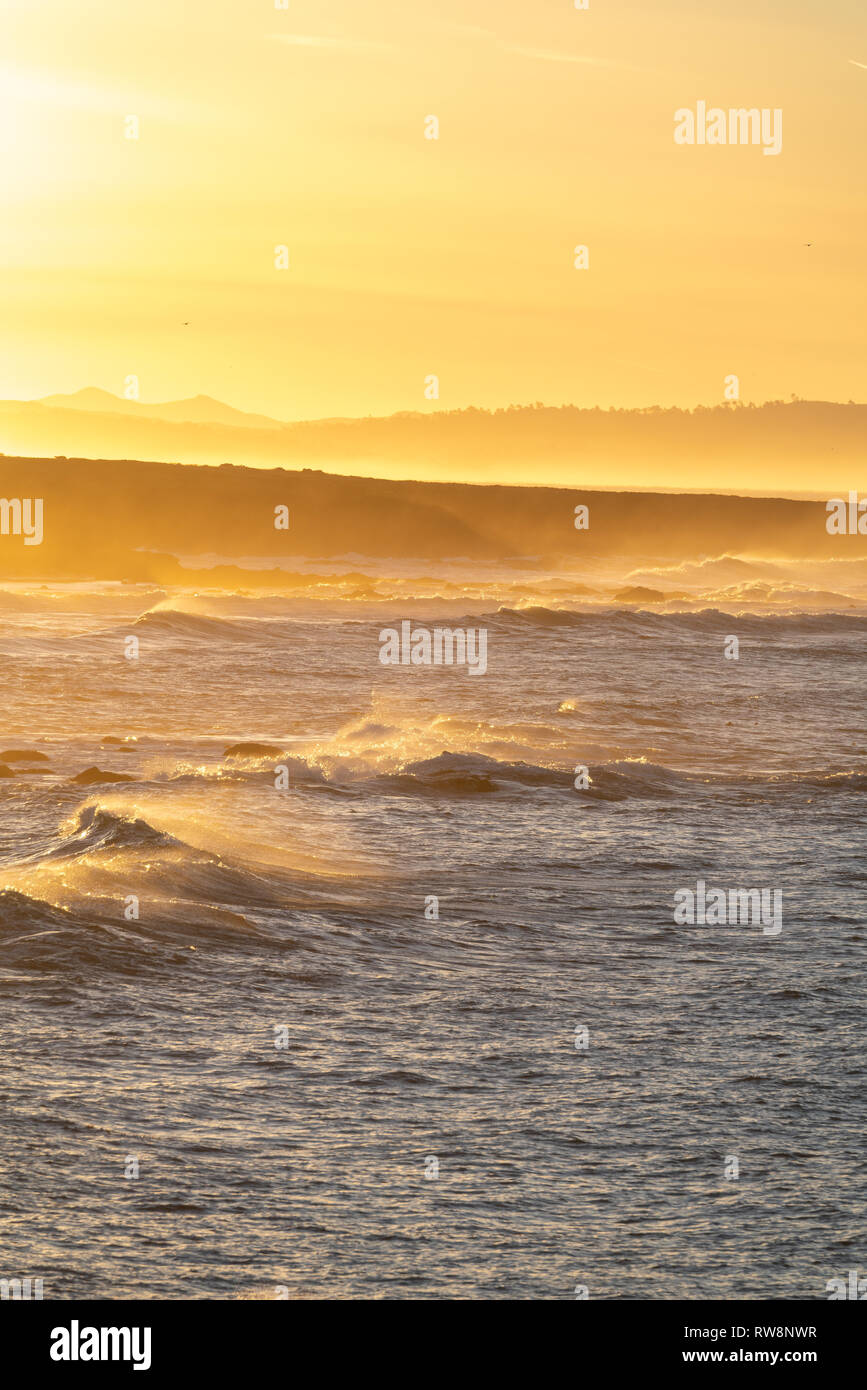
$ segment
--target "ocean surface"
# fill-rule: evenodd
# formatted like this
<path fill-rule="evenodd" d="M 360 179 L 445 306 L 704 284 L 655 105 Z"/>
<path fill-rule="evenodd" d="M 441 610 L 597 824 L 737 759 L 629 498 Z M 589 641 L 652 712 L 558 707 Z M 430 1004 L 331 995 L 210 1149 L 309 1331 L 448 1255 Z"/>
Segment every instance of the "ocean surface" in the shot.
<path fill-rule="evenodd" d="M 0 1278 L 42 1278 L 45 1298 L 447 1298 L 590 1299 L 826 1299 L 826 1281 L 866 1268 L 863 1064 L 867 741 L 864 605 L 840 611 L 652 611 L 607 605 L 506 604 L 432 595 L 378 603 L 228 595 L 152 597 L 132 586 L 66 587 L 0 604 L 0 995 L 3 1023 L 0 1111 Z M 379 630 L 409 617 L 414 625 L 485 628 L 488 670 L 381 665 Z M 782 931 L 770 936 L 757 923 L 676 925 L 673 895 L 697 884 L 782 891 Z M 728 636 L 739 636 L 739 660 L 724 657 Z M 589 768 L 589 787 L 575 788 L 576 767 Z"/>

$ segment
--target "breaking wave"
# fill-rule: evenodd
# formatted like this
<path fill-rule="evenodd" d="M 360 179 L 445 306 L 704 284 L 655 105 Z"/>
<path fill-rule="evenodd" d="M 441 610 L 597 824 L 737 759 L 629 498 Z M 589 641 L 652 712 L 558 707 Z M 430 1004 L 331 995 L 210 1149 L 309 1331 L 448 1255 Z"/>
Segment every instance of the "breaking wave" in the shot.
<path fill-rule="evenodd" d="M 132 625 L 134 629 L 187 639 L 204 639 L 224 641 L 255 641 L 258 634 L 252 621 L 213 616 L 167 607 L 148 610 L 135 619 Z"/>
<path fill-rule="evenodd" d="M 456 797 L 550 789 L 561 791 L 574 787 L 575 765 L 549 764 L 494 757 L 482 751 L 446 750 L 424 759 L 403 760 L 393 757 L 386 764 L 372 752 L 356 758 L 321 752 L 309 757 L 284 755 L 281 759 L 293 790 L 347 794 L 408 794 Z M 692 772 L 637 758 L 624 758 L 601 762 L 588 760 L 590 783 L 582 794 L 590 800 L 612 801 L 667 798 L 683 793 L 693 795 L 738 791 L 754 797 L 798 789 L 834 793 L 867 791 L 867 774 L 858 771 L 832 772 L 821 770 L 786 772 Z M 167 780 L 188 783 L 217 780 L 253 784 L 272 778 L 274 758 L 248 759 L 245 767 L 181 768 Z"/>
<path fill-rule="evenodd" d="M 171 848 L 182 850 L 190 848 L 165 832 L 156 829 L 145 820 L 137 817 L 130 818 L 96 804 L 90 804 L 79 809 L 72 821 L 62 828 L 68 832 L 60 845 L 38 857 L 44 861 L 77 858 L 102 851 L 142 851 L 148 853 Z"/>
<path fill-rule="evenodd" d="M 669 612 L 654 612 L 642 609 L 616 608 L 572 610 L 535 606 L 517 609 L 501 607 L 494 613 L 480 615 L 474 622 L 528 628 L 584 628 L 594 630 L 602 628 L 638 632 L 643 630 L 728 633 L 733 615 L 718 608 L 704 608 L 697 611 Z M 742 630 L 763 635 L 859 633 L 867 632 L 867 614 L 862 612 L 837 612 L 739 613 L 738 618 Z"/>

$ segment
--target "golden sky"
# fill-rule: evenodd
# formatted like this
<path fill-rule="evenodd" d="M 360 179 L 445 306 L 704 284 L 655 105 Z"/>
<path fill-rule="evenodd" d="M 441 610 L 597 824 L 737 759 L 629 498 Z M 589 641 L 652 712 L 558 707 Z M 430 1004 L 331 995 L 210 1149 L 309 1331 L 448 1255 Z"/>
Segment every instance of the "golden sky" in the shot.
<path fill-rule="evenodd" d="M 146 402 L 207 393 L 245 409 L 289 419 L 537 401 L 591 405 L 691 404 L 721 400 L 726 375 L 737 374 L 745 401 L 790 396 L 864 400 L 865 346 L 864 245 L 867 228 L 867 19 L 862 0 L 742 0 L 590 1 L 586 12 L 563 0 L 295 0 L 283 11 L 271 0 L 0 0 L 0 161 L 3 197 L 0 338 L 0 398 L 31 397 L 93 385 L 117 392 L 134 373 Z M 710 106 L 782 109 L 783 152 L 770 158 L 752 146 L 677 146 L 673 112 L 703 100 Z M 589 246 L 590 269 L 573 268 L 575 245 Z M 289 246 L 289 270 L 274 269 L 274 247 Z M 424 381 L 439 376 L 440 401 L 425 401 Z M 429 115 L 439 119 L 440 139 L 423 138 Z M 139 139 L 125 139 L 126 117 L 138 117 Z"/>

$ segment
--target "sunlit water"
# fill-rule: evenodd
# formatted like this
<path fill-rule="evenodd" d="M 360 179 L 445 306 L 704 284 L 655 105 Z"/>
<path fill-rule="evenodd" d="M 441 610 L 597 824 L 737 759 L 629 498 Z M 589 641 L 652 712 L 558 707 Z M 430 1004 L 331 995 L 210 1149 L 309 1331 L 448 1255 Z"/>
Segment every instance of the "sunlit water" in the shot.
<path fill-rule="evenodd" d="M 569 1298 L 583 1284 L 592 1298 L 825 1298 L 826 1280 L 867 1265 L 863 1218 L 864 835 L 867 746 L 863 696 L 866 619 L 855 614 L 786 616 L 474 610 L 465 622 L 488 629 L 488 673 L 380 665 L 378 631 L 405 611 L 358 616 L 352 606 L 288 618 L 249 599 L 209 613 L 157 611 L 138 622 L 81 600 L 77 607 L 2 615 L 3 750 L 42 752 L 45 761 L 0 758 L 14 776 L 0 777 L 0 992 L 4 1017 L 0 1123 L 0 1277 L 43 1277 L 46 1297 L 337 1297 Z M 751 925 L 674 925 L 673 893 L 697 882 L 783 891 L 783 931 L 774 937 Z M 414 622 L 458 624 L 460 611 L 431 604 Z M 93 766 L 132 780 L 73 782 Z M 740 635 L 740 660 L 723 657 L 729 634 Z M 142 643 L 137 662 L 122 654 L 129 633 Z M 575 767 L 590 768 L 590 789 L 575 790 Z M 225 756 L 239 740 L 271 748 Z"/>

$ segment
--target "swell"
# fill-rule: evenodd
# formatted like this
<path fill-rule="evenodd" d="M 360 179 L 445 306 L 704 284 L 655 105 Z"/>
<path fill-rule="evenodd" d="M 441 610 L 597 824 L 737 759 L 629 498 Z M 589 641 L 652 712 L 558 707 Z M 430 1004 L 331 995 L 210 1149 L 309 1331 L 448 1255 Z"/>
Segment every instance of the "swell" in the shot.
<path fill-rule="evenodd" d="M 334 941 L 329 923 L 357 919 L 362 900 L 350 908 L 345 887 L 330 888 L 314 875 L 234 860 L 193 846 L 142 817 L 96 801 L 83 805 L 65 825 L 60 840 L 8 869 L 7 887 L 0 891 L 0 967 L 39 974 L 78 972 L 84 981 L 96 971 L 136 972 L 148 960 L 173 969 L 190 964 L 194 953 L 310 950 L 330 958 Z M 574 769 L 499 759 L 481 753 L 444 752 L 432 758 L 406 762 L 390 770 L 336 767 L 324 770 L 297 757 L 294 761 L 299 787 L 319 790 L 334 784 L 345 795 L 457 798 L 551 796 L 597 807 L 634 800 L 681 805 L 693 817 L 703 798 L 732 796 L 760 801 L 779 796 L 800 803 L 817 795 L 863 795 L 867 788 L 867 772 L 817 769 L 790 773 L 696 774 L 650 762 L 621 760 L 590 767 L 590 786 L 579 792 L 574 789 Z M 139 901 L 139 914 L 128 921 L 124 909 L 132 893 Z M 265 769 L 251 763 L 245 775 L 262 778 Z M 65 895 L 57 901 L 56 885 L 60 884 Z M 295 814 L 304 817 L 303 800 Z"/>
<path fill-rule="evenodd" d="M 139 920 L 126 921 L 122 900 L 86 897 L 68 906 L 52 903 L 37 894 L 8 888 L 0 890 L 0 976 L 8 972 L 17 976 L 73 976 L 89 987 L 95 974 L 104 972 L 137 975 L 147 963 L 166 966 L 173 971 L 196 960 L 194 952 L 219 950 L 259 950 L 269 944 L 291 946 L 292 942 L 257 915 L 246 916 L 226 906 L 185 901 L 149 901 Z"/>
<path fill-rule="evenodd" d="M 141 816 L 95 802 L 81 806 L 61 828 L 61 837 L 58 843 L 18 861 L 18 867 L 31 874 L 40 870 L 63 872 L 72 883 L 72 871 L 90 869 L 131 882 L 135 875 L 156 879 L 165 890 L 178 890 L 185 885 L 191 893 L 200 889 L 212 900 L 215 896 L 222 902 L 234 899 L 263 904 L 280 899 L 279 890 L 271 891 L 265 878 L 256 865 L 239 864 L 223 857 L 220 853 L 196 847 L 152 824 Z"/>
<path fill-rule="evenodd" d="M 179 609 L 156 609 L 145 611 L 132 624 L 133 628 L 140 631 L 189 639 L 200 639 L 247 642 L 257 640 L 258 632 L 255 621 L 212 616 Z"/>
<path fill-rule="evenodd" d="M 387 770 L 339 756 L 317 760 L 296 755 L 281 755 L 280 762 L 288 771 L 290 789 L 362 795 L 371 793 L 458 796 L 519 792 L 548 789 L 561 790 L 573 787 L 579 760 L 571 767 L 497 758 L 483 752 L 443 751 L 434 757 L 401 762 Z M 756 796 L 799 792 L 860 793 L 867 791 L 867 771 L 815 769 L 786 772 L 695 772 L 639 759 L 624 759 L 588 764 L 590 784 L 582 793 L 591 800 L 622 800 L 722 793 L 735 790 Z M 275 757 L 249 758 L 241 766 L 180 769 L 167 780 L 192 784 L 217 778 L 252 785 L 273 777 Z"/>
<path fill-rule="evenodd" d="M 101 852 L 123 851 L 152 853 L 171 848 L 192 853 L 189 847 L 165 832 L 157 829 L 140 817 L 128 817 L 94 803 L 79 808 L 68 828 L 68 833 L 55 848 L 28 857 L 23 863 L 48 863 L 56 860 L 79 859 Z"/>
<path fill-rule="evenodd" d="M 26 967 L 29 957 L 28 943 L 34 943 L 36 963 L 74 957 L 79 964 L 93 960 L 108 937 L 114 948 L 217 945 L 252 946 L 256 941 L 288 945 L 284 928 L 286 910 L 318 900 L 315 876 L 273 867 L 229 861 L 219 854 L 194 847 L 137 816 L 95 803 L 81 807 L 61 829 L 61 840 L 4 868 L 6 887 L 0 891 L 0 962 Z"/>
<path fill-rule="evenodd" d="M 605 629 L 639 633 L 649 630 L 681 632 L 730 632 L 733 614 L 716 608 L 707 608 L 696 611 L 659 613 L 642 609 L 612 608 L 592 610 L 554 609 L 542 605 L 518 609 L 501 607 L 494 613 L 477 615 L 473 621 L 477 626 L 485 623 L 510 629 L 561 628 Z M 766 636 L 772 634 L 864 634 L 867 630 L 867 614 L 852 612 L 798 612 L 761 614 L 753 612 L 737 612 L 739 630 Z"/>
<path fill-rule="evenodd" d="M 756 796 L 797 793 L 802 789 L 832 793 L 864 793 L 867 789 L 867 772 L 831 772 L 822 770 L 776 774 L 693 773 L 642 760 L 621 760 L 588 766 L 589 785 L 579 793 L 590 800 L 666 799 L 679 796 L 692 798 L 734 791 Z M 561 790 L 575 787 L 575 771 L 517 762 L 505 762 L 480 754 L 444 753 L 434 758 L 408 765 L 399 771 L 375 778 L 374 784 L 396 790 L 464 794 L 545 788 Z"/>

